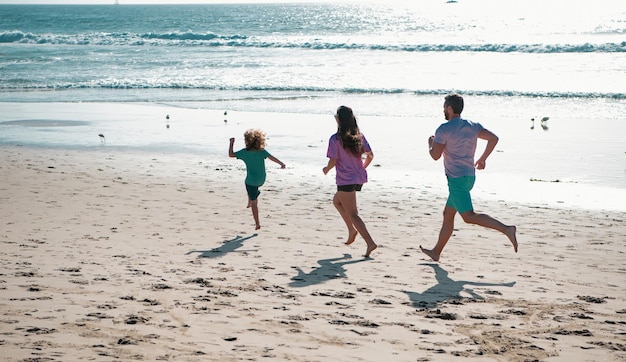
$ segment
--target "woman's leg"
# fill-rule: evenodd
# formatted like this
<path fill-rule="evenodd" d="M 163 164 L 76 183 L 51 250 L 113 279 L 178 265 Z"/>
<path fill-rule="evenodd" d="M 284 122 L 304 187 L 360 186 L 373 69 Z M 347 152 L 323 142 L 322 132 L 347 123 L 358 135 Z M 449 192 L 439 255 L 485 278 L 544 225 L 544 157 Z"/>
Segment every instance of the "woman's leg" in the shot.
<path fill-rule="evenodd" d="M 369 233 L 365 224 L 358 214 L 358 211 L 356 197 L 356 191 L 348 192 L 338 191 L 335 197 L 337 200 L 336 205 L 338 204 L 342 207 L 342 211 L 339 213 L 345 213 L 346 217 L 342 214 L 343 221 L 350 220 L 345 223 L 352 226 L 364 239 L 367 244 L 367 250 L 364 256 L 369 257 L 371 252 L 377 248 L 377 246 Z"/>
<path fill-rule="evenodd" d="M 343 193 L 343 191 L 337 191 L 333 199 L 333 203 L 340 215 L 344 221 L 348 229 L 349 235 L 347 240 L 345 244 L 348 245 L 352 244 L 355 240 L 358 233 L 354 226 L 351 218 L 349 214 L 342 204 L 338 193 Z"/>

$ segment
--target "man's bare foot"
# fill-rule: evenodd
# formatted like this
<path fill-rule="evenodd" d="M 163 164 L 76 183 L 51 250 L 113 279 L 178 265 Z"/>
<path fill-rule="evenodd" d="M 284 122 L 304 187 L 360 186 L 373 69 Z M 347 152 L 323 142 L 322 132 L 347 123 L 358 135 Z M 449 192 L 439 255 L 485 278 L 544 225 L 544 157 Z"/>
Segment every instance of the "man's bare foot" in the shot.
<path fill-rule="evenodd" d="M 516 226 L 508 226 L 505 233 L 510 240 L 514 248 L 514 250 L 517 254 L 518 248 L 518 243 L 516 237 Z"/>
<path fill-rule="evenodd" d="M 355 230 L 352 230 L 350 233 L 348 238 L 346 242 L 345 241 L 345 245 L 351 245 L 355 240 L 358 234 L 359 233 Z"/>
<path fill-rule="evenodd" d="M 440 257 L 440 255 L 437 255 L 431 250 L 423 248 L 420 244 L 420 248 L 422 252 L 428 256 L 434 261 L 438 262 Z"/>
<path fill-rule="evenodd" d="M 371 245 L 368 245 L 368 247 L 364 256 L 364 257 L 369 258 L 372 251 L 375 251 L 373 250 L 377 249 L 377 245 L 375 244 Z"/>
<path fill-rule="evenodd" d="M 259 230 L 261 228 L 260 224 L 256 224 L 255 230 Z"/>

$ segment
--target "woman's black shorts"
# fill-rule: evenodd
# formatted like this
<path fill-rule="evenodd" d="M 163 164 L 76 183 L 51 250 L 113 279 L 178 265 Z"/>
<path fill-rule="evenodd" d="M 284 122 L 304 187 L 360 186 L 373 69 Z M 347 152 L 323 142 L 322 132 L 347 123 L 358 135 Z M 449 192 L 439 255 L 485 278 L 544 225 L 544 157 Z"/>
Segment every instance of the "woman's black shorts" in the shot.
<path fill-rule="evenodd" d="M 363 185 L 361 184 L 352 184 L 348 185 L 337 185 L 337 191 L 351 192 L 356 191 L 361 191 Z"/>

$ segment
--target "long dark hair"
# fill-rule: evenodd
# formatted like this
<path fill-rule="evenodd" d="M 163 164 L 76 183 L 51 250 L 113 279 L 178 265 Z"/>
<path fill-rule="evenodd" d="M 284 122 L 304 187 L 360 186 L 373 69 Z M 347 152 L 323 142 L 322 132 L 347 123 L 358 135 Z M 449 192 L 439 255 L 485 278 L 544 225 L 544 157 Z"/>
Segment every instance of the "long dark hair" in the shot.
<path fill-rule="evenodd" d="M 337 109 L 337 113 L 336 115 L 338 123 L 338 129 L 337 134 L 341 141 L 343 148 L 350 152 L 356 156 L 360 157 L 363 152 L 362 140 L 362 136 L 358 127 L 356 118 L 353 113 L 352 109 L 346 106 L 341 106 Z"/>

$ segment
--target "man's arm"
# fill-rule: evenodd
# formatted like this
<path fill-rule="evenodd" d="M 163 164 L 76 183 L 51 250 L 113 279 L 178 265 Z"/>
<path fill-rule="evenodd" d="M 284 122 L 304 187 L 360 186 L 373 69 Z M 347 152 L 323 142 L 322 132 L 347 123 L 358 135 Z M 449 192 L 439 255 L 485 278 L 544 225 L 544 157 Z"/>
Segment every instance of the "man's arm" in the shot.
<path fill-rule="evenodd" d="M 435 160 L 437 160 L 442 156 L 445 146 L 446 145 L 434 142 L 434 136 L 430 136 L 428 140 L 429 146 L 429 152 L 431 157 Z"/>
<path fill-rule="evenodd" d="M 476 161 L 475 165 L 477 169 L 484 169 L 486 166 L 486 160 L 493 151 L 499 140 L 499 138 L 493 133 L 486 129 L 479 131 L 478 138 L 488 141 L 486 147 L 481 157 Z"/>

